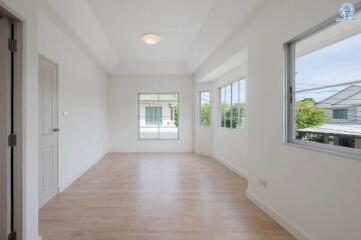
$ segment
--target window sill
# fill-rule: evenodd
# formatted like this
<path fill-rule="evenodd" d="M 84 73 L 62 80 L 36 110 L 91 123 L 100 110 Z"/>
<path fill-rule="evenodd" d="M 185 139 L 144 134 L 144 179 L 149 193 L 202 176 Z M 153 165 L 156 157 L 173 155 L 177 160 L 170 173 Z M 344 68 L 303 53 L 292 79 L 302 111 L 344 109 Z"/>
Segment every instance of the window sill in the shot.
<path fill-rule="evenodd" d="M 342 147 L 332 146 L 325 144 L 325 145 L 317 143 L 298 141 L 300 140 L 294 140 L 292 141 L 283 141 L 283 145 L 312 151 L 324 154 L 340 157 L 361 161 L 361 149 L 359 150 L 345 149 Z"/>
<path fill-rule="evenodd" d="M 200 127 L 205 128 L 209 128 L 213 126 L 211 125 L 197 125 Z"/>
<path fill-rule="evenodd" d="M 238 128 L 229 128 L 218 126 L 217 127 L 218 129 L 222 129 L 236 131 L 245 131 L 248 129 L 246 127 Z"/>

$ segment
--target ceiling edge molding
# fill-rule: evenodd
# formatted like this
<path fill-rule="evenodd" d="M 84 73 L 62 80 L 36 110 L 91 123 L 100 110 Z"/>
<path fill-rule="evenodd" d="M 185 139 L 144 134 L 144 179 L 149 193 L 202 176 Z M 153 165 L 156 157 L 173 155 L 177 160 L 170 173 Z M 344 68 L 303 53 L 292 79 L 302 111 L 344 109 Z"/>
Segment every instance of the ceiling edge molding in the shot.
<path fill-rule="evenodd" d="M 195 81 L 199 83 L 202 82 L 208 82 L 213 81 L 217 79 L 222 76 L 226 75 L 227 73 L 231 72 L 237 68 L 238 67 L 244 65 L 246 65 L 248 60 L 248 52 L 247 48 L 245 48 L 240 51 L 218 66 L 216 67 L 212 70 L 203 75 L 199 75 L 195 74 Z"/>
<path fill-rule="evenodd" d="M 108 74 L 115 72 L 119 65 L 119 59 L 110 43 L 106 37 L 97 20 L 93 14 L 88 4 L 85 0 L 64 0 L 60 1 L 56 0 L 44 0 L 49 6 L 63 21 L 71 31 L 92 54 Z"/>
<path fill-rule="evenodd" d="M 197 82 L 201 82 L 208 78 L 210 78 L 206 76 L 211 76 L 221 68 L 225 65 L 229 64 L 228 61 L 232 61 L 231 59 L 241 52 L 245 50 L 247 53 L 247 59 L 248 57 L 247 34 L 250 30 L 252 26 L 257 19 L 257 17 L 263 14 L 276 3 L 280 3 L 280 0 L 274 0 L 274 2 L 269 1 L 263 2 L 263 4 L 258 6 L 258 8 L 252 10 L 254 11 L 248 14 L 254 16 L 251 18 L 246 16 L 245 20 L 240 22 L 239 24 L 219 45 L 198 67 L 194 72 L 195 80 Z M 210 81 L 209 79 L 206 81 Z"/>

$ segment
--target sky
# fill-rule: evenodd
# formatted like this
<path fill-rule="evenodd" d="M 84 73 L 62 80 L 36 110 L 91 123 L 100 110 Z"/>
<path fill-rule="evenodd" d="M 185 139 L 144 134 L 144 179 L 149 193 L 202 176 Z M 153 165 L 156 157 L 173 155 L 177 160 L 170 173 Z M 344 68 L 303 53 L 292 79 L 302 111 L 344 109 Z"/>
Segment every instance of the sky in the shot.
<path fill-rule="evenodd" d="M 296 59 L 296 91 L 298 90 L 330 85 L 332 84 L 345 83 L 347 82 L 361 80 L 361 34 L 359 34 L 319 50 Z M 296 94 L 296 99 L 313 98 L 317 101 L 321 101 L 324 99 L 349 86 L 346 83 L 344 86 L 322 89 Z M 296 53 L 297 51 L 297 44 L 296 46 Z"/>

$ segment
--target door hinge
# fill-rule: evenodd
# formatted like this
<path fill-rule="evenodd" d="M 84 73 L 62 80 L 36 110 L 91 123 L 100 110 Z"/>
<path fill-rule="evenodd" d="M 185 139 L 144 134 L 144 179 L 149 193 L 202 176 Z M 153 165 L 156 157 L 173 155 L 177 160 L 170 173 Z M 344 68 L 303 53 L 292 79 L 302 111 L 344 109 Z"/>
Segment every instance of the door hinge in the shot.
<path fill-rule="evenodd" d="M 17 142 L 17 136 L 14 134 L 12 134 L 8 136 L 8 146 L 11 147 L 15 147 Z"/>
<path fill-rule="evenodd" d="M 11 232 L 8 236 L 8 240 L 16 240 L 16 232 Z"/>
<path fill-rule="evenodd" d="M 11 38 L 10 38 L 8 42 L 8 47 L 10 52 L 16 52 L 17 50 L 17 41 L 15 39 Z"/>
<path fill-rule="evenodd" d="M 292 105 L 293 101 L 293 88 L 291 85 L 289 88 L 289 101 Z"/>

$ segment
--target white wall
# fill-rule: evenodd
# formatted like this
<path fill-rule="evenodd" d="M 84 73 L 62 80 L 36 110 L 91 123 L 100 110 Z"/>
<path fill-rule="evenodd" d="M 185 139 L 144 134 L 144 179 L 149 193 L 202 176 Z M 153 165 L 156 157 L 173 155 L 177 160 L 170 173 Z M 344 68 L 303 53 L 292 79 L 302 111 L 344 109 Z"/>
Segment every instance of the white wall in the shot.
<path fill-rule="evenodd" d="M 211 156 L 213 157 L 241 175 L 247 178 L 248 169 L 247 148 L 248 150 L 247 141 L 247 102 L 246 105 L 246 120 L 245 127 L 240 129 L 232 129 L 219 127 L 219 120 L 218 122 L 219 111 L 218 107 L 219 103 L 218 89 L 227 84 L 246 78 L 247 74 L 247 69 L 246 65 L 242 65 L 211 82 L 199 83 L 195 83 L 195 152 L 199 154 Z M 199 126 L 199 90 L 211 90 L 211 127 Z M 248 81 L 246 81 L 246 86 L 248 85 Z"/>
<path fill-rule="evenodd" d="M 339 5 L 345 1 L 331 0 L 310 0 L 298 1 L 281 0 L 275 1 L 267 9 L 259 9 L 259 14 L 250 19 L 248 25 L 226 41 L 223 45 L 202 67 L 196 74 L 199 78 L 240 50 L 248 47 L 248 109 L 247 113 L 248 127 L 248 163 L 249 195 L 257 204 L 261 206 L 300 239 L 329 240 L 337 240 L 341 239 L 356 240 L 361 238 L 361 209 L 359 205 L 361 198 L 360 184 L 361 180 L 361 161 L 283 144 L 283 105 L 284 101 L 283 62 L 283 43 L 334 15 L 338 12 Z M 264 187 L 257 181 L 261 178 L 268 182 L 268 187 Z"/>
<path fill-rule="evenodd" d="M 134 75 L 128 76 L 113 76 L 109 81 L 109 89 L 108 93 L 109 97 L 109 124 L 111 131 L 110 139 L 112 152 L 193 152 L 193 82 L 191 76 L 167 75 L 160 76 L 154 75 L 142 75 L 138 76 Z M 161 93 L 163 92 L 167 93 L 172 92 L 179 92 L 179 109 L 180 113 L 179 126 L 179 140 L 138 140 L 138 93 Z"/>
<path fill-rule="evenodd" d="M 59 138 L 59 186 L 61 191 L 79 177 L 108 152 L 108 144 L 107 140 L 108 136 L 107 119 L 107 77 L 104 71 L 96 65 L 96 61 L 89 55 L 86 49 L 82 47 L 81 43 L 74 37 L 67 27 L 47 5 L 44 1 L 38 9 L 38 17 L 39 29 L 38 33 L 39 47 L 39 53 L 55 62 L 59 65 L 59 125 L 60 129 Z M 68 115 L 64 115 L 63 112 L 68 112 Z"/>

